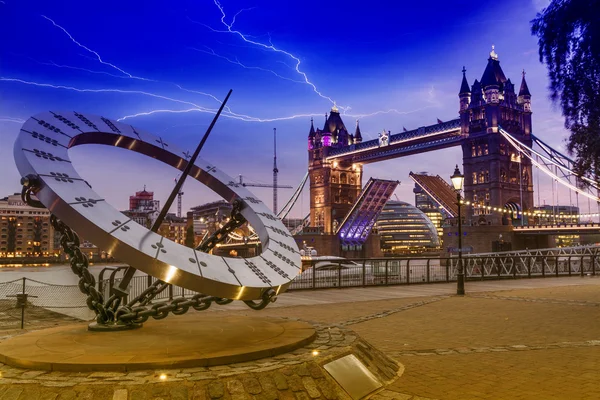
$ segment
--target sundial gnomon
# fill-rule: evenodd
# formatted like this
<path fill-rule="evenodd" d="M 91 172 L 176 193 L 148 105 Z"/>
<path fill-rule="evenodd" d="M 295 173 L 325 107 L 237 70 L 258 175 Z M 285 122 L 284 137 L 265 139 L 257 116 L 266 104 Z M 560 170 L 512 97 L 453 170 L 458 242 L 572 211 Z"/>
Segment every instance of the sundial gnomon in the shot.
<path fill-rule="evenodd" d="M 88 307 L 96 312 L 98 325 L 113 327 L 130 327 L 151 317 L 163 319 L 168 313 L 181 314 L 191 307 L 200 310 L 207 309 L 212 303 L 223 304 L 239 299 L 255 309 L 263 308 L 279 294 L 285 291 L 294 278 L 301 270 L 299 250 L 289 231 L 265 204 L 211 163 L 199 158 L 190 167 L 189 176 L 206 185 L 234 206 L 229 225 L 224 226 L 221 233 L 225 234 L 246 221 L 253 227 L 262 245 L 262 253 L 256 257 L 244 258 L 221 257 L 178 244 L 138 224 L 114 208 L 79 175 L 69 158 L 68 149 L 78 145 L 101 144 L 123 148 L 154 158 L 184 172 L 191 155 L 163 138 L 156 137 L 145 131 L 105 117 L 74 112 L 45 112 L 28 119 L 23 126 L 14 145 L 15 161 L 24 183 L 23 197 L 31 204 L 35 204 L 30 195 L 35 194 L 41 204 L 51 211 L 53 227 L 63 234 L 61 244 L 70 257 L 71 267 L 80 278 L 79 288 L 88 295 Z M 109 252 L 121 261 L 158 279 L 156 283 L 140 296 L 127 304 L 121 304 L 125 294 L 116 291 L 106 300 L 94 289 L 95 281 L 87 269 L 87 260 L 78 247 L 78 241 L 71 228 L 99 247 Z M 190 299 L 176 299 L 172 302 L 150 304 L 153 297 L 166 288 L 170 283 L 199 293 Z M 208 250 L 218 242 L 215 238 L 211 243 L 203 243 L 203 250 Z"/>

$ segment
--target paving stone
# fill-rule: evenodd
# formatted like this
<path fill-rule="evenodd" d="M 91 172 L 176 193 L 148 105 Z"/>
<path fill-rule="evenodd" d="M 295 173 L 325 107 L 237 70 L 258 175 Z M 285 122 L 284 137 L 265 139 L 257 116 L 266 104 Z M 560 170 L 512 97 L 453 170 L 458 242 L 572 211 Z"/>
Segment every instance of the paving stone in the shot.
<path fill-rule="evenodd" d="M 192 400 L 206 400 L 207 398 L 206 389 L 204 385 L 201 385 L 195 384 L 193 388 L 193 391 Z"/>
<path fill-rule="evenodd" d="M 296 399 L 299 400 L 310 400 L 309 396 L 304 392 L 296 392 L 295 395 Z"/>
<path fill-rule="evenodd" d="M 258 380 L 256 378 L 252 377 L 244 377 L 246 378 L 242 378 L 243 385 L 247 392 L 254 395 L 261 393 L 262 389 L 260 384 Z"/>
<path fill-rule="evenodd" d="M 126 376 L 126 373 L 118 372 L 94 372 L 87 376 L 93 378 L 106 378 L 119 377 Z"/>
<path fill-rule="evenodd" d="M 31 370 L 33 371 L 27 371 L 21 374 L 20 378 L 28 379 L 30 378 L 34 378 L 47 373 L 47 371 L 35 371 Z"/>
<path fill-rule="evenodd" d="M 298 375 L 293 375 L 288 377 L 287 382 L 289 386 L 289 387 L 293 392 L 302 391 L 304 390 L 304 386 L 301 379 Z"/>
<path fill-rule="evenodd" d="M 17 400 L 20 395 L 23 391 L 25 389 L 14 387 L 9 387 L 2 395 L 2 397 L 0 397 L 0 400 Z"/>
<path fill-rule="evenodd" d="M 128 398 L 128 390 L 126 389 L 119 389 L 115 390 L 113 395 L 112 400 L 127 400 Z"/>
<path fill-rule="evenodd" d="M 321 391 L 323 395 L 327 400 L 331 400 L 338 399 L 337 391 L 334 384 L 332 383 L 328 380 L 324 378 L 320 378 L 316 382 Z"/>
<path fill-rule="evenodd" d="M 72 382 L 58 381 L 57 382 L 51 381 L 44 381 L 40 383 L 42 386 L 53 387 L 71 387 L 76 385 L 77 384 L 76 382 Z"/>
<path fill-rule="evenodd" d="M 188 400 L 188 389 L 186 386 L 180 385 L 182 386 L 175 386 L 175 387 L 171 389 L 170 393 L 171 397 L 171 400 Z"/>
<path fill-rule="evenodd" d="M 131 394 L 130 395 L 130 400 L 147 400 L 147 394 L 145 391 L 141 390 L 132 390 Z"/>
<path fill-rule="evenodd" d="M 87 389 L 78 396 L 78 400 L 92 400 L 94 397 L 94 391 L 90 389 Z"/>
<path fill-rule="evenodd" d="M 58 398 L 58 393 L 53 393 L 45 392 L 40 395 L 40 400 L 56 400 L 57 396 Z"/>
<path fill-rule="evenodd" d="M 281 372 L 277 371 L 272 374 L 273 379 L 277 389 L 280 390 L 284 390 L 288 389 L 288 386 L 286 378 Z"/>
<path fill-rule="evenodd" d="M 77 393 L 73 390 L 69 390 L 64 390 L 60 392 L 58 397 L 57 400 L 73 400 L 77 398 Z M 121 400 L 123 399 L 119 399 L 117 400 Z"/>
<path fill-rule="evenodd" d="M 244 386 L 240 380 L 234 379 L 233 380 L 229 380 L 227 383 L 227 388 L 228 392 L 232 395 L 237 394 L 241 394 L 245 393 L 245 391 Z"/>
<path fill-rule="evenodd" d="M 209 383 L 208 388 L 208 393 L 211 399 L 217 399 L 223 397 L 225 393 L 224 386 L 222 382 L 216 381 L 214 381 Z"/>
<path fill-rule="evenodd" d="M 300 376 L 310 376 L 310 372 L 309 371 L 307 368 L 306 363 L 303 363 L 303 364 L 295 366 L 294 369 L 295 372 Z"/>
<path fill-rule="evenodd" d="M 315 363 L 314 363 L 310 362 L 312 363 L 307 363 L 307 368 L 311 376 L 316 379 L 324 376 L 322 371 L 320 367 Z"/>
<path fill-rule="evenodd" d="M 321 396 L 321 394 L 315 382 L 312 377 L 306 376 L 302 378 L 302 382 L 310 397 L 313 398 L 317 398 Z"/>

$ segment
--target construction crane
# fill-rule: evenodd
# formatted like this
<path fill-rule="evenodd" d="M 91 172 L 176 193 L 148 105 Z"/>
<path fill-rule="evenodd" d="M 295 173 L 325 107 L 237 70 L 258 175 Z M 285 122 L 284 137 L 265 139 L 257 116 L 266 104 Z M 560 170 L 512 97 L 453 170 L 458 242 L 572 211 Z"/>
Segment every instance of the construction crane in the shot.
<path fill-rule="evenodd" d="M 293 188 L 292 186 L 288 185 L 279 185 L 277 186 L 269 184 L 253 183 L 247 183 L 243 181 L 243 176 L 239 174 L 239 179 L 238 183 L 243 186 L 246 187 L 254 187 L 273 188 L 274 190 L 274 206 L 273 211 L 275 215 L 276 213 L 276 205 L 277 207 L 276 198 L 277 194 L 276 189 L 279 188 L 285 189 L 289 189 Z"/>
<path fill-rule="evenodd" d="M 273 185 L 263 184 L 244 183 L 241 175 L 239 175 L 239 184 L 243 186 L 256 187 L 263 187 L 267 188 L 269 187 L 273 188 L 273 213 L 277 215 L 278 209 L 277 211 L 278 206 L 277 202 L 278 198 L 277 189 L 280 188 L 290 189 L 294 187 L 287 185 L 278 185 L 277 175 L 278 175 L 277 161 L 276 150 L 276 128 L 273 128 L 274 136 L 274 153 L 273 176 Z"/>
<path fill-rule="evenodd" d="M 181 218 L 182 206 L 182 197 L 184 194 L 184 193 L 180 188 L 180 190 L 177 194 L 177 217 Z M 176 177 L 174 180 L 176 184 L 178 180 Z"/>

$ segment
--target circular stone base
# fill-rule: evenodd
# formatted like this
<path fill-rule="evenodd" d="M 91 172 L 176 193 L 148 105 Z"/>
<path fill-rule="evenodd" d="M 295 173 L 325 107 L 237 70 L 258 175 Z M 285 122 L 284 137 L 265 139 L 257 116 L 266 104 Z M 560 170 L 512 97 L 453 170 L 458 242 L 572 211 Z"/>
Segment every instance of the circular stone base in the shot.
<path fill-rule="evenodd" d="M 12 338 L 0 343 L 0 362 L 17 367 L 33 369 L 60 371 L 126 371 L 143 369 L 199 367 L 244 362 L 285 353 L 307 345 L 314 340 L 316 333 L 312 326 L 304 322 L 270 318 L 215 315 L 191 315 L 179 316 L 157 321 L 151 319 L 140 329 L 114 332 L 98 332 L 88 331 L 87 323 L 66 326 L 36 331 Z"/>

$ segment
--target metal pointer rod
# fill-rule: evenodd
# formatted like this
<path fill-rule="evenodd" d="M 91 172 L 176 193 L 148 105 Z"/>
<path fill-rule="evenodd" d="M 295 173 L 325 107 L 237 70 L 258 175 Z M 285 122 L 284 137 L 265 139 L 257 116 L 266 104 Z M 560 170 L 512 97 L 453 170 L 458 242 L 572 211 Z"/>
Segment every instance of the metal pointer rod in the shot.
<path fill-rule="evenodd" d="M 201 150 L 213 128 L 232 92 L 231 88 L 230 90 L 225 98 L 198 146 L 190 159 L 180 178 L 177 182 L 174 188 L 153 225 L 151 231 L 156 233 L 158 230 L 172 204 L 184 183 Z"/>
<path fill-rule="evenodd" d="M 152 227 L 151 231 L 156 233 L 164 219 L 174 200 L 184 183 L 199 154 L 214 126 L 229 98 L 232 92 L 231 88 L 219 109 L 192 156 L 189 160 L 181 176 L 163 207 L 160 213 Z M 121 281 L 117 287 L 113 288 L 120 296 L 124 296 L 128 294 L 128 286 L 135 273 L 136 269 L 130 266 L 126 270 Z"/>

